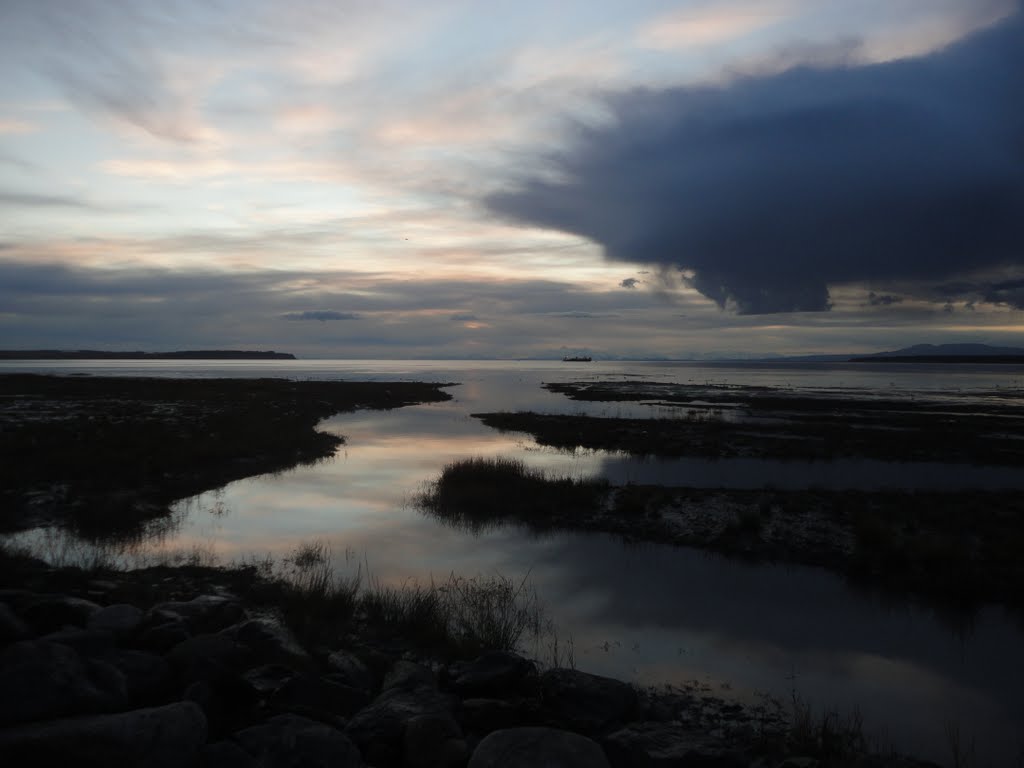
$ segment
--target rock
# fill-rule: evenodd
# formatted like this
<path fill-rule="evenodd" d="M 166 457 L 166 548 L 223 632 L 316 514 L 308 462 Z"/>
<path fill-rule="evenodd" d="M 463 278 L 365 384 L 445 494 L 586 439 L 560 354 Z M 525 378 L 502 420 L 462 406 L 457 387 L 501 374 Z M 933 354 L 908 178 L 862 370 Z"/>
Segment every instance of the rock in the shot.
<path fill-rule="evenodd" d="M 193 704 L 180 702 L 166 706 L 114 714 L 77 717 L 16 727 L 0 731 L 0 762 L 6 765 L 59 766 L 73 765 L 77 768 L 108 768 L 113 765 L 122 768 L 184 768 L 193 764 L 206 738 L 206 723 L 201 711 Z"/>
<path fill-rule="evenodd" d="M 20 612 L 21 617 L 30 625 L 37 634 L 44 634 L 70 626 L 84 627 L 94 612 L 100 611 L 100 606 L 93 602 L 83 599 L 60 594 L 41 594 L 30 597 Z"/>
<path fill-rule="evenodd" d="M 529 700 L 488 699 L 484 698 L 472 698 L 461 701 L 460 718 L 465 728 L 480 736 L 485 735 L 493 731 L 531 725 L 538 725 L 540 721 L 540 714 L 538 706 Z"/>
<path fill-rule="evenodd" d="M 153 705 L 167 698 L 170 692 L 172 679 L 170 665 L 163 657 L 143 651 L 128 649 L 111 648 L 98 658 L 116 669 L 124 676 L 127 696 L 132 706 L 141 707 Z"/>
<path fill-rule="evenodd" d="M 237 599 L 216 595 L 201 595 L 189 601 L 176 601 L 160 603 L 150 610 L 147 620 L 152 627 L 174 619 L 179 619 L 185 622 L 193 634 L 216 632 L 235 624 L 244 618 L 244 609 Z"/>
<path fill-rule="evenodd" d="M 432 670 L 425 666 L 406 660 L 399 660 L 393 664 L 386 674 L 382 686 L 382 690 L 397 688 L 408 690 L 413 690 L 421 687 L 436 688 L 437 680 Z"/>
<path fill-rule="evenodd" d="M 403 765 L 405 729 L 407 722 L 420 715 L 450 715 L 453 708 L 453 700 L 434 689 L 422 687 L 412 691 L 397 687 L 382 692 L 372 704 L 353 715 L 345 731 L 359 747 L 367 762 L 379 768 L 389 768 Z"/>
<path fill-rule="evenodd" d="M 730 745 L 703 732 L 688 730 L 665 723 L 637 723 L 626 727 L 606 737 L 602 743 L 613 768 L 651 767 L 678 768 L 745 768 L 751 760 L 734 745 Z"/>
<path fill-rule="evenodd" d="M 200 706 L 207 720 L 208 732 L 213 739 L 220 739 L 255 722 L 258 718 L 259 699 L 254 690 L 240 678 L 230 677 L 214 682 L 202 680 L 191 683 L 184 691 L 183 698 Z"/>
<path fill-rule="evenodd" d="M 338 718 L 347 718 L 369 704 L 371 697 L 367 691 L 330 681 L 315 675 L 296 675 L 283 683 L 270 697 L 268 703 L 272 710 L 298 714 L 315 719 L 329 722 Z"/>
<path fill-rule="evenodd" d="M 197 768 L 261 768 L 255 759 L 239 745 L 232 741 L 223 740 L 203 746 L 198 756 Z"/>
<path fill-rule="evenodd" d="M 18 616 L 5 603 L 0 603 L 0 646 L 26 639 L 31 636 L 31 631 L 27 623 Z"/>
<path fill-rule="evenodd" d="M 405 765 L 409 768 L 454 768 L 458 766 L 464 766 L 469 755 L 467 744 L 458 725 L 450 715 L 434 714 L 414 716 L 406 724 L 404 737 L 405 745 Z"/>
<path fill-rule="evenodd" d="M 40 640 L 30 640 L 11 644 L 0 652 L 0 724 L 20 723 L 75 714 L 87 714 L 113 711 L 127 707 L 127 696 L 124 676 L 111 666 L 97 661 L 84 659 L 73 649 L 67 646 Z"/>
<path fill-rule="evenodd" d="M 231 638 L 252 650 L 254 657 L 267 663 L 275 663 L 290 667 L 298 671 L 314 671 L 316 666 L 313 660 L 297 641 L 292 633 L 284 625 L 269 619 L 261 618 L 249 620 L 222 630 L 220 634 Z"/>
<path fill-rule="evenodd" d="M 535 663 L 509 651 L 490 651 L 472 661 L 453 664 L 448 671 L 448 686 L 464 697 L 497 698 L 536 694 L 538 690 L 538 677 Z"/>
<path fill-rule="evenodd" d="M 249 666 L 252 654 L 249 650 L 224 634 L 200 634 L 183 641 L 177 645 L 166 655 L 177 678 L 184 684 L 201 680 L 208 681 L 218 681 L 233 676 Z"/>
<path fill-rule="evenodd" d="M 328 657 L 327 664 L 333 674 L 340 675 L 345 679 L 339 681 L 344 682 L 348 685 L 371 692 L 374 690 L 374 678 L 372 672 L 366 664 L 353 654 L 343 650 L 332 652 Z"/>
<path fill-rule="evenodd" d="M 541 677 L 544 714 L 552 721 L 585 734 L 596 734 L 629 721 L 637 710 L 638 698 L 635 690 L 624 682 L 571 669 L 553 669 L 545 672 Z"/>
<path fill-rule="evenodd" d="M 95 630 L 69 626 L 47 634 L 40 639 L 65 645 L 74 649 L 81 654 L 87 656 L 100 654 L 116 645 L 115 635 L 107 631 Z"/>
<path fill-rule="evenodd" d="M 85 627 L 93 630 L 108 631 L 119 637 L 127 637 L 135 633 L 142 625 L 145 618 L 145 613 L 135 606 L 128 604 L 115 604 L 101 609 L 90 616 Z"/>
<path fill-rule="evenodd" d="M 327 725 L 295 715 L 279 715 L 262 724 L 245 729 L 235 734 L 236 741 L 264 768 L 344 768 L 361 766 L 362 762 L 358 749 L 344 733 Z"/>
<path fill-rule="evenodd" d="M 135 641 L 135 645 L 139 648 L 159 653 L 166 653 L 177 645 L 193 636 L 186 621 L 177 617 L 172 617 L 159 624 L 144 629 Z"/>
<path fill-rule="evenodd" d="M 541 727 L 528 727 L 495 731 L 482 740 L 473 753 L 467 768 L 609 768 L 609 764 L 600 746 L 589 738 L 567 731 Z"/>
<path fill-rule="evenodd" d="M 283 684 L 296 675 L 295 671 L 288 667 L 277 664 L 265 664 L 246 671 L 242 677 L 255 691 L 262 695 L 269 695 L 280 688 Z"/>
<path fill-rule="evenodd" d="M 814 757 L 802 756 L 789 756 L 776 766 L 776 768 L 819 768 L 820 764 L 820 760 Z"/>

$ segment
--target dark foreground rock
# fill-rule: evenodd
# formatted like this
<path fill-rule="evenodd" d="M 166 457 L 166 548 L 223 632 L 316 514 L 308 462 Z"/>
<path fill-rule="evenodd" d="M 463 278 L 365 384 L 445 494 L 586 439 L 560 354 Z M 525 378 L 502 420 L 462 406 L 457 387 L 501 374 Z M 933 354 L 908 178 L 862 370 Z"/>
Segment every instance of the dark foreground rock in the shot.
<path fill-rule="evenodd" d="M 609 764 L 600 746 L 589 738 L 567 731 L 541 727 L 529 727 L 496 731 L 483 740 L 475 751 L 469 763 L 469 768 L 537 768 L 543 766 L 553 768 L 608 768 Z"/>
<path fill-rule="evenodd" d="M 417 655 L 415 647 L 378 642 L 358 634 L 338 638 L 334 647 L 307 648 L 261 603 L 250 603 L 206 582 L 201 593 L 190 593 L 184 576 L 172 586 L 177 599 L 126 600 L 128 573 L 84 585 L 93 602 L 72 594 L 16 589 L 0 589 L 0 765 L 201 768 L 347 768 L 458 768 L 698 766 L 775 768 L 802 756 L 788 753 L 785 723 L 758 717 L 759 731 L 743 707 L 694 693 L 638 691 L 625 683 L 571 669 L 538 670 L 537 664 L 514 653 L 495 651 L 470 659 L 445 662 Z M 898 763 L 852 757 L 843 764 L 885 768 Z"/>
<path fill-rule="evenodd" d="M 63 766 L 70 764 L 84 768 L 106 768 L 110 766 L 160 768 L 185 768 L 194 764 L 206 739 L 206 721 L 201 709 L 192 703 L 181 702 L 157 708 L 136 710 L 117 714 L 75 717 L 0 730 L 0 761 L 6 765 Z"/>

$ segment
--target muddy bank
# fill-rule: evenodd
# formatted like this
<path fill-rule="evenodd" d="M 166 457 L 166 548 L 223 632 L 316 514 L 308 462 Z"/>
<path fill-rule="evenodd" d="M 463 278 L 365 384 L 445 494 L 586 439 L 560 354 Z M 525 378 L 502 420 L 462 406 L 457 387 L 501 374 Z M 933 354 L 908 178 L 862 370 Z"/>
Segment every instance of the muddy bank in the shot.
<path fill-rule="evenodd" d="M 330 457 L 343 439 L 314 429 L 319 421 L 334 414 L 363 408 L 384 409 L 451 399 L 440 385 L 398 382 L 293 381 L 281 379 L 194 379 L 52 376 L 15 374 L 0 376 L 0 530 L 18 530 L 46 524 L 66 524 L 87 535 L 103 536 L 131 532 L 143 521 L 163 516 L 171 502 L 252 475 L 279 471 Z"/>
<path fill-rule="evenodd" d="M 1016 431 L 1018 425 L 993 416 L 892 415 L 867 419 L 846 413 L 817 414 L 812 418 L 789 417 L 768 421 L 735 421 L 701 412 L 676 418 L 654 419 L 542 414 L 533 412 L 499 413 L 474 413 L 484 424 L 502 431 L 527 433 L 540 444 L 567 450 L 580 448 L 621 451 L 640 456 L 779 459 L 825 461 L 842 458 L 857 458 L 890 461 L 944 462 L 999 466 L 1024 466 L 1024 443 Z"/>

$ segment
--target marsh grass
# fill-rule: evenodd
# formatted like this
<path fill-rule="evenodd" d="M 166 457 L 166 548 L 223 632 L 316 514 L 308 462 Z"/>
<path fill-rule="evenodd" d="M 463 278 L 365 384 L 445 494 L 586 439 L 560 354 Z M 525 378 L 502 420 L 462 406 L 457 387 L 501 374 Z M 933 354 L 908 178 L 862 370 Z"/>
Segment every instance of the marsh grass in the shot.
<path fill-rule="evenodd" d="M 539 637 L 545 624 L 540 602 L 527 577 L 518 581 L 500 574 L 465 577 L 452 573 L 440 582 L 432 578 L 426 582 L 409 579 L 397 585 L 386 584 L 371 574 L 368 566 L 350 551 L 345 551 L 343 568 L 333 557 L 329 546 L 323 541 L 304 542 L 279 562 L 269 557 L 247 564 L 263 577 L 262 602 L 273 607 L 306 647 L 329 645 L 351 631 L 368 631 L 375 635 L 397 639 L 412 646 L 452 657 L 471 656 L 487 650 L 518 650 L 528 639 Z"/>
<path fill-rule="evenodd" d="M 834 766 L 859 765 L 863 757 L 871 751 L 863 726 L 863 717 L 857 708 L 844 717 L 836 708 L 824 708 L 818 711 L 794 689 L 791 695 L 791 717 L 788 738 L 788 746 L 793 753 L 815 757 L 825 764 Z"/>
<path fill-rule="evenodd" d="M 421 509 L 444 520 L 462 525 L 473 530 L 481 530 L 500 521 L 510 519 L 527 523 L 538 528 L 554 527 L 572 518 L 588 516 L 605 501 L 609 487 L 605 481 L 548 477 L 543 471 L 527 467 L 524 462 L 516 459 L 475 457 L 452 462 L 446 465 L 437 479 L 416 501 Z"/>
<path fill-rule="evenodd" d="M 16 575 L 34 567 L 64 574 L 69 583 L 82 583 L 90 577 L 135 573 L 143 583 L 153 579 L 145 576 L 146 569 L 174 570 L 183 575 L 198 575 L 227 582 L 243 597 L 263 609 L 277 614 L 308 649 L 335 644 L 347 634 L 369 631 L 372 635 L 394 638 L 412 647 L 451 657 L 467 657 L 489 650 L 523 650 L 531 640 L 537 645 L 547 625 L 538 596 L 526 576 L 518 580 L 499 574 L 466 577 L 451 573 L 444 580 L 408 581 L 391 586 L 370 575 L 368 566 L 349 550 L 336 560 L 327 542 L 316 540 L 302 543 L 281 559 L 269 555 L 221 566 L 212 544 L 152 552 L 102 547 L 80 541 L 62 529 L 46 529 L 32 538 L 0 541 L 0 574 L 6 583 L 16 583 Z"/>

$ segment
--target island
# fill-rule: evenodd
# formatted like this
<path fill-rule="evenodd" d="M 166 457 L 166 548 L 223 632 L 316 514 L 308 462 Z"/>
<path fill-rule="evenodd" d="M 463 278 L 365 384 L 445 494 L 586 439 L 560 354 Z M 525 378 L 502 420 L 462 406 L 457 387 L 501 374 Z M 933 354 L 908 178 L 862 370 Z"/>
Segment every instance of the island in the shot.
<path fill-rule="evenodd" d="M 191 350 L 164 352 L 82 350 L 0 350 L 0 360 L 191 360 L 296 360 L 294 354 L 271 351 L 201 350 Z"/>

